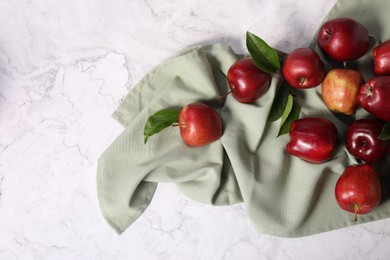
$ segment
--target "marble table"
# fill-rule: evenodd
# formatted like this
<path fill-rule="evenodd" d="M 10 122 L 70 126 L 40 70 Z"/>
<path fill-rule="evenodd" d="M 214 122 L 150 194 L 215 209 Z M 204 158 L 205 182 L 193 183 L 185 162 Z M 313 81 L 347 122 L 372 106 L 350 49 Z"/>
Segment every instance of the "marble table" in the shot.
<path fill-rule="evenodd" d="M 181 49 L 191 45 L 221 42 L 231 45 L 238 54 L 246 52 L 244 33 L 248 30 L 259 35 L 272 46 L 286 52 L 308 45 L 321 22 L 336 0 L 214 1 L 197 0 L 177 1 L 135 0 L 131 1 L 117 0 L 110 1 L 92 0 L 44 0 L 14 1 L 0 0 L 0 259 L 181 259 L 384 259 L 390 259 L 390 219 L 355 226 L 307 237 L 292 239 L 277 238 L 257 233 L 250 224 L 243 205 L 216 207 L 201 204 L 188 200 L 172 184 L 160 184 L 149 208 L 126 232 L 119 236 L 107 225 L 100 212 L 96 194 L 96 168 L 98 155 L 122 132 L 122 127 L 111 118 L 111 114 L 125 94 L 154 66 L 178 54 Z"/>

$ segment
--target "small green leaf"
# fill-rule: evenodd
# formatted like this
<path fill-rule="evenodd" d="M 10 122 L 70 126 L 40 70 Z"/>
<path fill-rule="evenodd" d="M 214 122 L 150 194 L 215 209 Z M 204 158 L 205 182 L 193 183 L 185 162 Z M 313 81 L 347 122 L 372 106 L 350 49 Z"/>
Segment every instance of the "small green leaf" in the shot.
<path fill-rule="evenodd" d="M 144 143 L 146 144 L 148 138 L 153 135 L 172 125 L 173 123 L 177 123 L 179 118 L 180 110 L 164 109 L 166 110 L 161 110 L 155 113 L 149 117 L 145 124 L 144 129 Z"/>
<path fill-rule="evenodd" d="M 282 115 L 281 122 L 281 124 L 282 126 L 290 114 L 291 111 L 293 107 L 294 99 L 292 95 L 290 94 L 288 94 L 288 97 L 286 105 L 284 111 Z"/>
<path fill-rule="evenodd" d="M 383 140 L 389 140 L 390 138 L 390 122 L 386 122 L 388 123 L 385 123 L 379 136 L 378 135 L 378 139 Z"/>
<path fill-rule="evenodd" d="M 287 103 L 289 95 L 289 87 L 286 85 L 281 85 L 277 90 L 270 111 L 267 121 L 268 123 L 273 122 L 277 120 L 281 117 L 282 117 L 283 113 L 285 110 Z"/>
<path fill-rule="evenodd" d="M 284 120 L 283 122 L 283 116 L 282 118 L 282 122 L 279 130 L 278 137 L 285 134 L 289 133 L 291 124 L 293 122 L 299 118 L 300 111 L 300 107 L 298 103 L 294 98 L 293 101 L 292 107 L 290 111 Z M 289 98 L 292 97 L 291 93 L 289 97 Z M 286 112 L 288 108 L 286 105 Z"/>
<path fill-rule="evenodd" d="M 248 31 L 246 34 L 246 44 L 248 51 L 257 67 L 263 71 L 272 74 L 281 68 L 280 62 L 276 50 L 268 45 L 264 40 L 254 34 L 253 34 Z"/>

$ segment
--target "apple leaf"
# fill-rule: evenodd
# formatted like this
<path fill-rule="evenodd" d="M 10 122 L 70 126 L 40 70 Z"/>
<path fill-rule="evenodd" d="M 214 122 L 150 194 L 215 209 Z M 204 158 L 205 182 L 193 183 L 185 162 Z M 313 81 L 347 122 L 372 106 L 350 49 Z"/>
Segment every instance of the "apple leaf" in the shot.
<path fill-rule="evenodd" d="M 257 67 L 263 71 L 270 74 L 273 74 L 282 67 L 281 66 L 278 56 L 277 51 L 273 48 L 269 46 L 266 42 L 259 37 L 252 33 L 248 31 L 246 34 L 246 44 L 248 51 Z"/>
<path fill-rule="evenodd" d="M 286 85 L 281 85 L 277 90 L 270 111 L 267 121 L 268 123 L 273 122 L 279 119 L 283 114 L 285 110 L 288 100 L 290 91 L 288 86 Z"/>
<path fill-rule="evenodd" d="M 282 116 L 282 119 L 278 135 L 278 137 L 285 134 L 289 133 L 291 124 L 293 122 L 299 118 L 300 111 L 300 107 L 298 103 L 293 97 L 290 93 L 288 98 L 289 100 L 287 103 L 286 108 Z M 293 103 L 292 104 L 290 108 L 289 102 Z"/>
<path fill-rule="evenodd" d="M 148 138 L 153 135 L 172 125 L 173 123 L 177 123 L 179 118 L 180 110 L 169 109 L 165 109 L 157 112 L 151 115 L 146 122 L 144 128 L 144 143 L 146 144 Z"/>
<path fill-rule="evenodd" d="M 280 122 L 281 126 L 282 126 L 290 114 L 291 111 L 293 107 L 293 104 L 294 100 L 292 95 L 290 94 L 289 93 L 287 101 L 283 114 L 282 113 L 281 124 Z"/>
<path fill-rule="evenodd" d="M 390 122 L 386 122 L 388 123 L 385 123 L 379 136 L 378 135 L 378 139 L 383 140 L 389 140 L 390 138 Z"/>

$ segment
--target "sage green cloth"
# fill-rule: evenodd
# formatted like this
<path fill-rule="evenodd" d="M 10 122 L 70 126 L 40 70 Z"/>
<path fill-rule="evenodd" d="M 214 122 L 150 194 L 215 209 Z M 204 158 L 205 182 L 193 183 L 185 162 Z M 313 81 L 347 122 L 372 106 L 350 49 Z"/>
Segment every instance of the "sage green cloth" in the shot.
<path fill-rule="evenodd" d="M 174 183 L 183 194 L 194 201 L 215 205 L 228 205 L 243 203 L 253 226 L 258 232 L 274 236 L 295 237 L 310 235 L 356 224 L 351 214 L 340 209 L 334 198 L 335 182 L 346 166 L 357 163 L 346 151 L 342 141 L 348 123 L 354 119 L 331 114 L 321 99 L 321 87 L 297 92 L 297 99 L 302 108 L 300 117 L 323 117 L 333 120 L 339 131 L 339 144 L 332 160 L 322 164 L 310 164 L 286 153 L 285 146 L 289 140 L 289 135 L 277 137 L 280 121 L 266 123 L 276 88 L 284 82 L 278 73 L 272 79 L 270 88 L 266 95 L 253 104 L 244 104 L 237 101 L 229 94 L 224 102 L 218 96 L 228 92 L 226 74 L 231 64 L 240 57 L 228 46 L 217 44 L 209 46 L 197 46 L 186 49 L 179 56 L 161 64 L 147 74 L 127 95 L 112 116 L 124 126 L 124 130 L 99 158 L 97 176 L 97 192 L 102 214 L 110 225 L 119 233 L 125 231 L 147 208 L 158 184 L 163 182 Z M 168 108 L 179 108 L 189 103 L 200 101 L 211 105 L 221 114 L 224 126 L 224 133 L 221 139 L 207 146 L 192 149 L 184 144 L 177 128 L 167 128 L 157 135 L 150 137 L 147 144 L 143 143 L 143 127 L 148 117 L 154 112 Z M 346 16 L 354 18 L 364 24 L 378 41 L 390 39 L 390 28 L 387 24 L 390 5 L 388 1 L 339 0 L 326 18 Z M 390 217 L 390 202 L 385 200 L 372 213 L 360 216 L 357 224 Z M 366 78 L 371 77 L 370 52 L 357 62 L 358 70 L 364 70 Z M 368 116 L 360 108 L 355 118 Z M 382 176 L 382 183 L 389 183 L 388 177 Z M 372 48 L 377 43 L 373 39 Z M 317 48 L 313 40 L 312 48 Z"/>

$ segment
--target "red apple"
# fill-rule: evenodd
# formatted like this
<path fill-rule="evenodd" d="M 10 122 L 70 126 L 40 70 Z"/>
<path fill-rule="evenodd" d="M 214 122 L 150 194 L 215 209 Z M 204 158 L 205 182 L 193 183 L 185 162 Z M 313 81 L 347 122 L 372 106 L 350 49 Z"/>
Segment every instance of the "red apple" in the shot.
<path fill-rule="evenodd" d="M 332 19 L 324 23 L 320 28 L 317 39 L 317 42 L 321 50 L 333 60 L 341 62 L 354 60 L 364 55 L 368 51 L 369 45 L 369 34 L 367 28 L 355 20 L 350 18 L 335 18 L 337 19 Z"/>
<path fill-rule="evenodd" d="M 357 221 L 357 214 L 365 214 L 370 212 L 376 208 L 381 199 L 381 186 L 378 174 L 372 165 L 368 164 L 362 164 L 360 165 L 356 165 L 348 166 L 336 182 L 335 191 L 335 197 L 338 204 L 342 209 L 355 214 L 355 221 Z"/>
<path fill-rule="evenodd" d="M 271 75 L 259 69 L 255 64 L 251 58 L 245 58 L 239 60 L 232 64 L 228 71 L 227 76 L 228 81 L 231 91 L 236 99 L 241 102 L 246 103 L 251 103 L 255 101 L 266 93 L 269 87 Z"/>
<path fill-rule="evenodd" d="M 357 99 L 359 105 L 367 111 L 373 116 L 385 121 L 390 121 L 390 76 L 380 76 L 371 79 L 366 83 L 361 86 Z"/>
<path fill-rule="evenodd" d="M 290 142 L 285 146 L 288 153 L 311 163 L 322 163 L 329 160 L 332 156 L 336 145 L 337 133 L 337 129 L 333 122 L 324 118 L 303 118 L 295 121 L 291 124 L 290 133 Z"/>
<path fill-rule="evenodd" d="M 325 103 L 328 108 L 332 111 L 336 113 L 340 113 L 344 114 L 349 115 L 353 114 L 356 110 L 358 104 L 357 102 L 357 98 L 359 91 L 360 86 L 365 82 L 362 75 L 359 71 L 347 69 L 343 69 L 335 68 L 328 72 L 323 81 L 322 86 L 322 96 Z"/>
<path fill-rule="evenodd" d="M 206 145 L 219 139 L 222 135 L 222 121 L 218 113 L 212 108 L 204 104 L 200 103 L 193 103 L 186 106 L 180 111 L 178 123 L 179 123 L 180 131 L 181 136 L 185 143 L 191 146 L 201 146 Z"/>
<path fill-rule="evenodd" d="M 378 76 L 390 75 L 390 40 L 388 40 L 376 46 L 373 50 L 374 67 L 373 68 L 374 73 Z"/>
<path fill-rule="evenodd" d="M 353 155 L 358 158 L 367 163 L 372 163 L 376 162 L 380 160 L 386 155 L 389 148 L 390 142 L 389 140 L 384 140 L 378 139 L 384 125 L 384 122 L 378 119 L 360 119 L 353 122 L 347 129 L 345 142 L 347 150 Z"/>
<path fill-rule="evenodd" d="M 325 68 L 323 63 L 319 56 L 315 51 L 310 48 L 299 48 L 292 51 L 287 57 L 284 63 L 282 70 L 283 75 L 289 85 L 293 87 L 303 89 L 315 87 L 321 83 L 325 75 Z"/>

